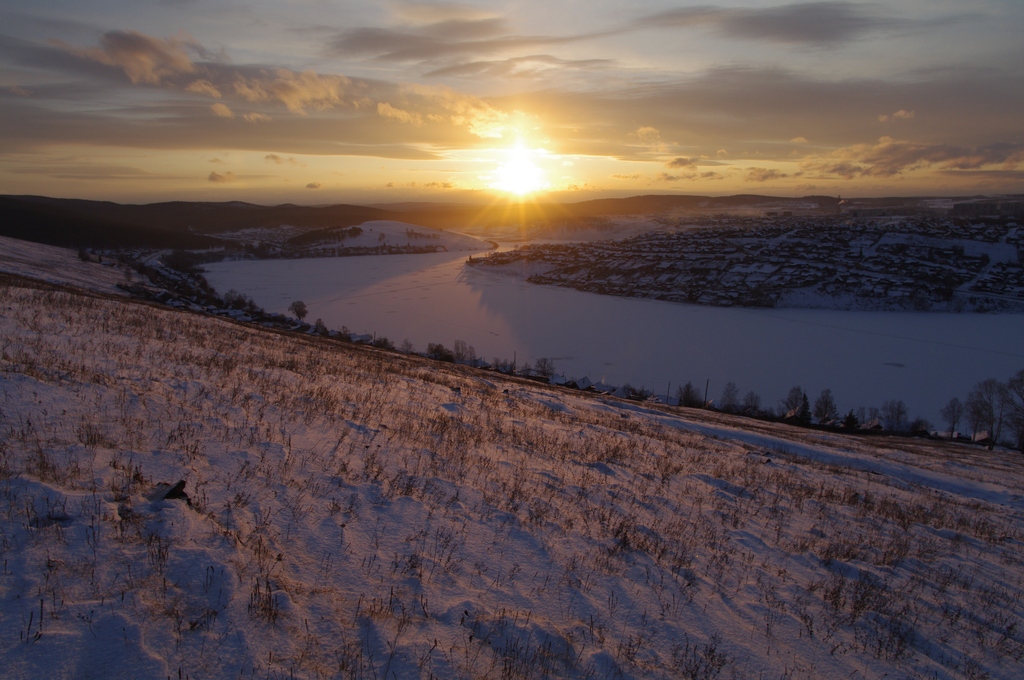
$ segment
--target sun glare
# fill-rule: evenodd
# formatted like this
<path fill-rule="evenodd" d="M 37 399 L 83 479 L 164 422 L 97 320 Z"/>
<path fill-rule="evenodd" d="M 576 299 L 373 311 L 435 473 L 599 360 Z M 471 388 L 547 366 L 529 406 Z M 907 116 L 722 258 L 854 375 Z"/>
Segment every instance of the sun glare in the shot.
<path fill-rule="evenodd" d="M 515 194 L 521 196 L 543 189 L 547 186 L 544 175 L 544 171 L 533 162 L 532 157 L 537 152 L 527 149 L 520 143 L 507 152 L 506 161 L 498 166 L 495 175 L 495 181 L 491 184 L 491 188 Z"/>

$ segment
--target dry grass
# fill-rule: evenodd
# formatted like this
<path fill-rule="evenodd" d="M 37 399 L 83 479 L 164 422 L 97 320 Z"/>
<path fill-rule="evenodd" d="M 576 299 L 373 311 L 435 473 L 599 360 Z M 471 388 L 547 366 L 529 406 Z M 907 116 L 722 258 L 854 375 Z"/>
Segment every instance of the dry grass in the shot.
<path fill-rule="evenodd" d="M 866 677 L 884 672 L 907 677 L 1011 677 L 1024 657 L 1024 527 L 1019 506 L 1009 509 L 785 454 L 712 438 L 662 420 L 528 384 L 421 359 L 252 329 L 218 320 L 66 292 L 11 286 L 0 288 L 0 380 L 0 548 L 3 645 L 56 644 L 49 631 L 91 629 L 100 615 L 130 616 L 172 671 L 198 676 L 317 677 L 773 677 Z M 911 442 L 884 451 L 854 440 L 717 416 L 702 416 L 705 422 L 881 456 L 926 470 L 955 464 L 970 478 L 1021 488 L 1015 459 Z M 142 495 L 156 482 L 185 479 L 193 505 L 148 503 Z"/>

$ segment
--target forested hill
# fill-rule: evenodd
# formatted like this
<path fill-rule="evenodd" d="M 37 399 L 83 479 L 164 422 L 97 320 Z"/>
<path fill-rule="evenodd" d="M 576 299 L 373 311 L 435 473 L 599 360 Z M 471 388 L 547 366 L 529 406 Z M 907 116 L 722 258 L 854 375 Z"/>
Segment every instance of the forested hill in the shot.
<path fill-rule="evenodd" d="M 287 224 L 305 227 L 346 227 L 370 220 L 393 219 L 395 213 L 375 208 L 347 205 L 312 207 L 292 205 L 264 206 L 240 202 L 213 203 L 205 202 L 170 202 L 139 205 L 128 205 L 109 202 L 27 196 L 0 196 L 0 234 L 50 244 L 75 247 L 156 247 L 201 248 L 219 245 L 220 241 L 213 236 L 242 229 L 275 227 Z"/>
<path fill-rule="evenodd" d="M 826 197 L 795 199 L 748 195 L 721 197 L 664 195 L 651 195 L 570 203 L 500 202 L 486 206 L 420 203 L 394 205 L 395 209 L 343 204 L 324 206 L 302 206 L 291 204 L 265 206 L 242 202 L 195 202 L 179 201 L 145 204 L 121 204 L 112 202 L 30 196 L 0 196 L 0 235 L 69 247 L 149 247 L 204 248 L 222 245 L 216 236 L 245 229 L 274 228 L 285 225 L 308 229 L 343 228 L 374 220 L 391 220 L 443 229 L 457 229 L 554 221 L 569 222 L 605 215 L 652 215 L 674 210 L 717 210 L 753 205 L 763 206 L 781 205 L 798 200 L 816 203 L 823 208 L 833 207 L 837 199 Z"/>

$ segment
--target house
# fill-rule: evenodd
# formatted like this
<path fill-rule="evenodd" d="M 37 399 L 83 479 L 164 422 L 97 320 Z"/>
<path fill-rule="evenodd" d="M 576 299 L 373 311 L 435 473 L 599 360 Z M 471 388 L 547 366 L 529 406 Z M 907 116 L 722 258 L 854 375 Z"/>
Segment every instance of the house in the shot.
<path fill-rule="evenodd" d="M 588 377 L 584 376 L 584 377 L 572 380 L 567 383 L 567 386 L 571 386 L 577 389 L 582 390 L 586 390 L 592 387 L 593 383 Z"/>
<path fill-rule="evenodd" d="M 628 385 L 624 385 L 612 391 L 611 396 L 622 398 L 629 398 L 633 396 L 633 389 L 627 386 Z"/>
<path fill-rule="evenodd" d="M 994 442 L 988 430 L 976 432 L 971 438 L 971 441 L 977 444 L 988 446 L 992 445 Z"/>

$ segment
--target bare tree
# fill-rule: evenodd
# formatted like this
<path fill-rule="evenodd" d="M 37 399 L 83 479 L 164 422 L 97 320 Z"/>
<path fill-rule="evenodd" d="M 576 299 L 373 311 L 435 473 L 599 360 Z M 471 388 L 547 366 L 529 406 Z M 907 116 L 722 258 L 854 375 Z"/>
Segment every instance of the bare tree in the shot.
<path fill-rule="evenodd" d="M 743 397 L 742 408 L 743 412 L 753 415 L 759 413 L 761 408 L 761 398 L 755 391 L 750 391 Z"/>
<path fill-rule="evenodd" d="M 1015 437 L 1019 450 L 1024 454 L 1024 369 L 1021 369 L 1009 379 L 1006 385 L 1006 401 L 1007 423 Z"/>
<path fill-rule="evenodd" d="M 554 363 L 552 359 L 544 357 L 537 359 L 535 363 L 535 370 L 537 374 L 547 379 L 551 378 L 555 371 Z"/>
<path fill-rule="evenodd" d="M 300 322 L 304 319 L 308 311 L 304 302 L 300 300 L 296 300 L 289 305 L 288 309 Z"/>
<path fill-rule="evenodd" d="M 904 402 L 899 399 L 885 401 L 881 408 L 881 416 L 887 430 L 895 432 L 903 432 L 906 428 L 908 416 L 908 411 Z"/>
<path fill-rule="evenodd" d="M 800 386 L 794 386 L 789 391 L 788 396 L 782 401 L 783 417 L 792 414 L 797 414 L 806 395 Z"/>
<path fill-rule="evenodd" d="M 825 388 L 815 402 L 813 413 L 814 417 L 820 424 L 824 424 L 834 422 L 838 417 L 838 411 L 830 389 Z"/>
<path fill-rule="evenodd" d="M 468 344 L 462 340 L 455 340 L 452 352 L 457 362 L 475 365 L 477 359 L 477 355 L 473 346 Z"/>
<path fill-rule="evenodd" d="M 1010 396 L 1008 388 L 996 379 L 991 378 L 978 383 L 968 395 L 965 405 L 969 422 L 973 425 L 975 435 L 982 429 L 988 433 L 990 451 L 1000 438 L 1004 414 Z"/>
<path fill-rule="evenodd" d="M 918 417 L 909 423 L 908 428 L 911 434 L 926 434 L 932 431 L 933 427 L 930 421 L 922 417 Z"/>
<path fill-rule="evenodd" d="M 964 415 L 964 405 L 957 397 L 953 397 L 940 411 L 940 415 L 945 423 L 950 427 L 950 439 L 954 438 L 957 425 Z"/>
<path fill-rule="evenodd" d="M 730 381 L 726 385 L 722 394 L 720 407 L 722 411 L 730 412 L 735 412 L 738 408 L 740 400 L 738 387 L 735 383 Z"/>
<path fill-rule="evenodd" d="M 450 362 L 454 362 L 455 358 L 451 350 L 447 349 L 442 343 L 428 343 L 426 351 L 426 355 L 431 358 L 441 361 Z"/>

